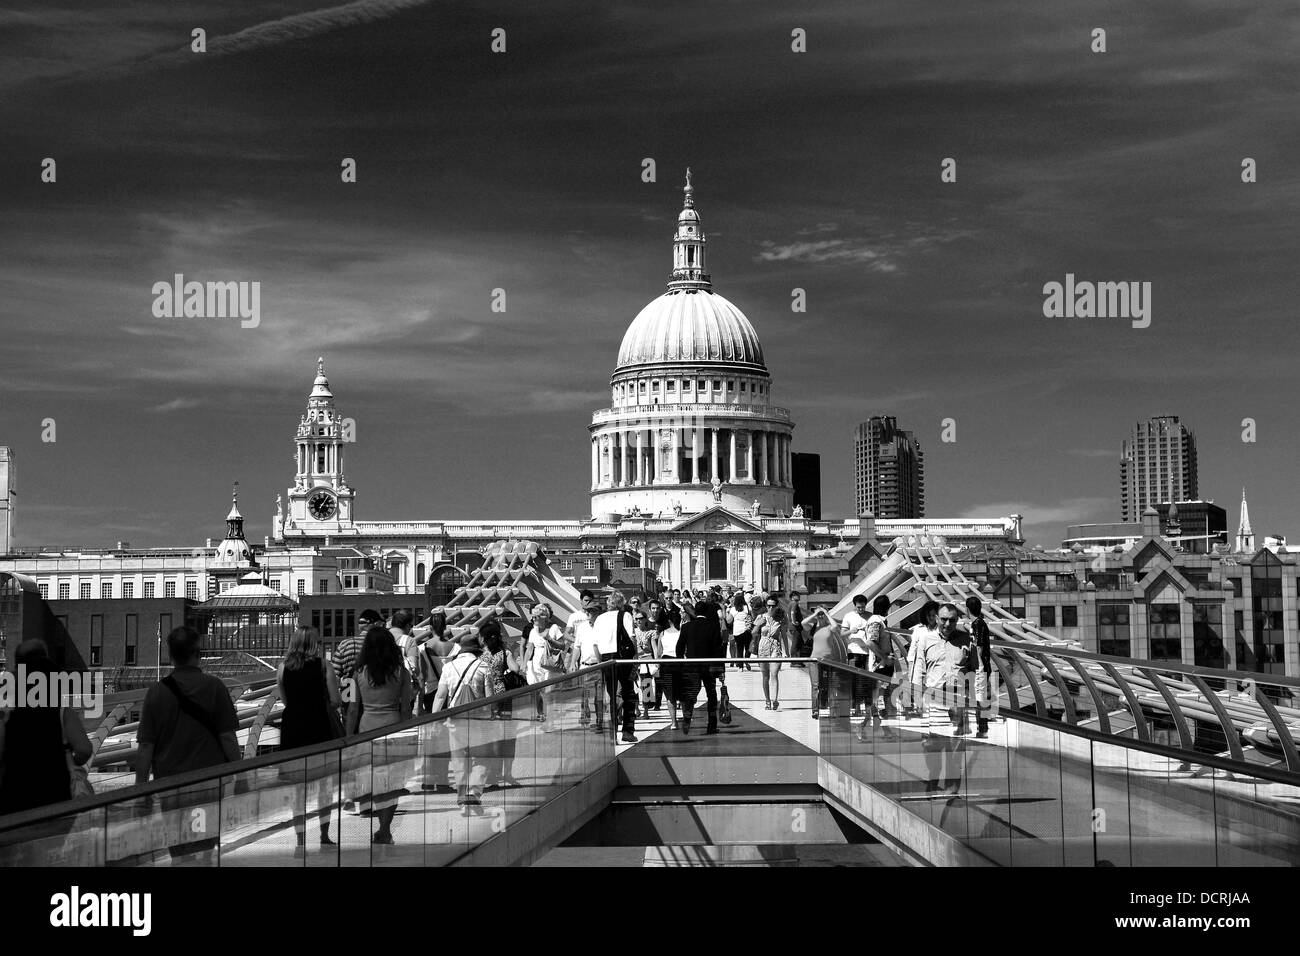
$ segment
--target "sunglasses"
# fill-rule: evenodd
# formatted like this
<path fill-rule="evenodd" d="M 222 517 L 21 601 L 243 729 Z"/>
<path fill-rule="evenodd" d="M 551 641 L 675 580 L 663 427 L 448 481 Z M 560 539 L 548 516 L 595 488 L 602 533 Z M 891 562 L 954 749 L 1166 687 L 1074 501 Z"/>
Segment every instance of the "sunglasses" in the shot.
<path fill-rule="evenodd" d="M 938 619 L 940 624 L 951 624 L 957 622 L 957 618 L 953 617 L 941 617 Z"/>

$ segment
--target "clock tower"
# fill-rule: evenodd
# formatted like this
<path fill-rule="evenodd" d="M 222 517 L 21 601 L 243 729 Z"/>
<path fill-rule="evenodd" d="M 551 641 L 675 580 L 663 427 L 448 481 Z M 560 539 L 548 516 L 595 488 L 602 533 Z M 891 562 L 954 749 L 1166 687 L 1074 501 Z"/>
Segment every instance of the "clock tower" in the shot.
<path fill-rule="evenodd" d="M 316 377 L 295 437 L 296 449 L 296 481 L 288 491 L 288 511 L 281 531 L 285 538 L 325 535 L 354 534 L 353 521 L 354 492 L 347 484 L 343 470 L 344 444 L 351 439 L 335 407 L 334 398 L 325 375 L 323 358 L 319 358 Z"/>

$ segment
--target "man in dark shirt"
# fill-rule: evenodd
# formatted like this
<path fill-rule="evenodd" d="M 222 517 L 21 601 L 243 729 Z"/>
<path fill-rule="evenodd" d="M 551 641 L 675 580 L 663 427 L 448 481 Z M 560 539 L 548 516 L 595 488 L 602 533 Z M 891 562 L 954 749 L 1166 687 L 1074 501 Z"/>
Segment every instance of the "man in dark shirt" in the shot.
<path fill-rule="evenodd" d="M 713 605 L 706 601 L 700 601 L 696 606 L 696 615 L 682 627 L 678 647 L 678 657 L 701 659 L 725 657 L 726 648 L 718 620 L 712 611 Z M 720 669 L 721 665 L 704 664 L 696 665 L 680 665 L 682 721 L 679 726 L 683 734 L 689 733 L 693 710 L 701 685 L 706 690 L 708 724 L 706 734 L 717 734 L 718 704 L 715 667 Z"/>
<path fill-rule="evenodd" d="M 176 627 L 166 638 L 174 668 L 168 676 L 148 690 L 142 708 L 137 737 L 136 783 L 143 784 L 152 776 L 162 778 L 238 760 L 240 756 L 236 736 L 238 721 L 229 690 L 220 679 L 203 673 L 199 667 L 202 638 L 191 626 Z M 193 814 L 185 796 L 168 795 L 163 798 L 163 812 L 177 814 L 179 824 L 197 835 L 216 831 L 217 821 L 206 822 L 209 814 Z M 217 845 L 217 838 L 211 837 L 178 843 L 169 849 L 174 858 L 209 852 Z"/>
<path fill-rule="evenodd" d="M 988 730 L 990 673 L 992 668 L 990 634 L 986 620 L 982 617 L 982 603 L 978 597 L 970 596 L 965 603 L 971 616 L 970 633 L 976 647 L 978 658 L 976 676 L 977 722 L 977 737 L 986 739 Z"/>

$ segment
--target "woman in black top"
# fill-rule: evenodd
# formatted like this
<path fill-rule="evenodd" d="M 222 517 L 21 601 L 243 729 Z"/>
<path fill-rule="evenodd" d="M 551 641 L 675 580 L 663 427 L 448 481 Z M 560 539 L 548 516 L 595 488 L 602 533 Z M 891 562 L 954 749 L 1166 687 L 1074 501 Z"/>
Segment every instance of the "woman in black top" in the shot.
<path fill-rule="evenodd" d="M 338 716 L 341 697 L 339 682 L 330 662 L 322 657 L 318 631 L 311 627 L 298 627 L 291 639 L 277 676 L 277 683 L 284 708 L 280 723 L 280 750 L 285 751 L 329 741 L 342 736 L 342 726 Z M 323 772 L 317 786 L 317 806 L 320 819 L 321 846 L 335 845 L 329 836 L 330 802 L 330 778 Z M 294 820 L 297 843 L 295 857 L 305 857 L 305 815 Z"/>
<path fill-rule="evenodd" d="M 71 799 L 71 780 L 66 755 L 69 751 L 78 767 L 86 764 L 93 752 L 78 714 L 69 707 L 15 707 L 0 724 L 0 816 L 61 802 Z M 15 652 L 14 665 L 24 667 L 28 676 L 39 673 L 49 676 L 55 671 L 45 641 L 33 639 L 21 643 Z M 74 819 L 68 816 L 69 829 Z"/>

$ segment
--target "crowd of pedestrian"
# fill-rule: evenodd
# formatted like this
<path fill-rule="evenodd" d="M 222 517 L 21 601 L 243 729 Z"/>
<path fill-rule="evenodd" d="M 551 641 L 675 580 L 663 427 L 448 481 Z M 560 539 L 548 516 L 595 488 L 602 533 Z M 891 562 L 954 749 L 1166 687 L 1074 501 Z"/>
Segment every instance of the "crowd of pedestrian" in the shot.
<path fill-rule="evenodd" d="M 838 621 L 822 608 L 805 614 L 800 594 L 721 586 L 695 590 L 662 588 L 645 595 L 580 593 L 580 607 L 561 623 L 546 602 L 533 606 L 519 641 L 512 644 L 496 616 L 469 627 L 450 627 L 441 608 L 419 623 L 402 610 L 385 622 L 376 611 L 361 611 L 358 631 L 327 654 L 315 628 L 297 628 L 277 672 L 281 750 L 305 747 L 390 726 L 417 714 L 432 714 L 607 662 L 600 684 L 583 694 L 581 722 L 605 734 L 607 717 L 618 721 L 621 742 L 637 742 L 636 723 L 667 709 L 670 729 L 689 736 L 702 690 L 705 697 L 706 735 L 718 734 L 726 697 L 726 667 L 760 671 L 765 710 L 781 709 L 781 671 L 788 658 L 807 658 L 812 718 L 819 719 L 831 708 L 837 686 L 846 685 L 850 717 L 861 719 L 857 733 L 892 733 L 882 722 L 900 717 L 924 720 L 932 730 L 947 720 L 957 735 L 966 734 L 972 712 L 977 737 L 987 737 L 991 665 L 989 633 L 978 597 L 967 599 L 965 613 L 953 604 L 926 603 L 909 635 L 889 628 L 890 599 L 854 597 L 852 609 Z M 174 669 L 146 693 L 138 728 L 137 783 L 237 761 L 237 716 L 227 686 L 200 668 L 202 636 L 184 625 L 166 636 Z M 25 708 L 0 721 L 0 815 L 75 797 L 92 749 L 78 715 L 72 708 Z M 479 806 L 487 785 L 513 786 L 514 739 L 496 741 L 490 751 L 468 746 L 465 721 L 447 721 L 450 760 L 430 789 L 449 787 L 451 763 L 458 766 L 457 802 L 469 812 Z M 375 817 L 374 843 L 390 844 L 398 795 L 406 784 L 382 771 L 403 761 L 372 753 L 373 777 L 365 795 L 355 775 L 344 774 L 344 807 Z M 298 854 L 304 853 L 309 820 L 316 816 L 321 846 L 332 846 L 329 781 L 319 780 L 312 815 L 305 805 L 293 821 Z M 14 659 L 30 672 L 52 669 L 43 641 L 20 644 Z M 208 834 L 193 834 L 173 848 L 173 856 L 206 858 L 216 844 Z M 553 684 L 536 694 L 528 718 L 549 729 Z M 826 667 L 848 663 L 860 673 L 845 681 Z M 508 699 L 489 709 L 491 719 L 514 716 Z M 972 680 L 976 690 L 958 698 L 945 691 Z"/>

